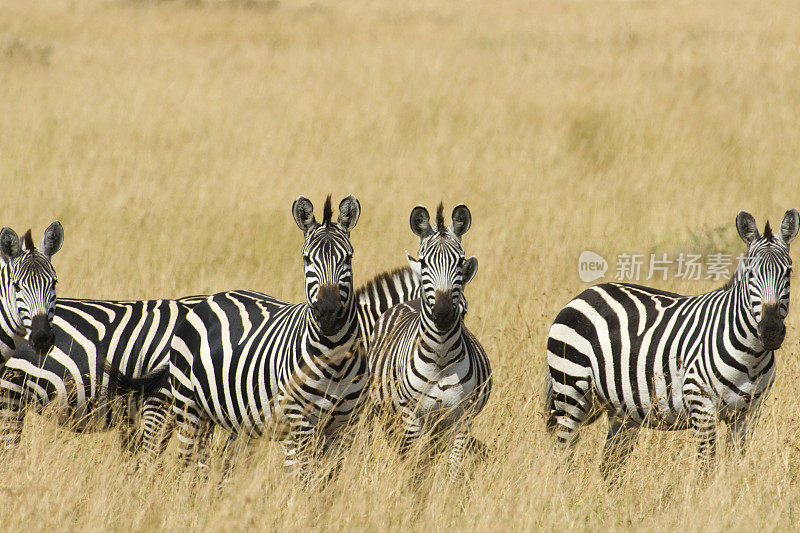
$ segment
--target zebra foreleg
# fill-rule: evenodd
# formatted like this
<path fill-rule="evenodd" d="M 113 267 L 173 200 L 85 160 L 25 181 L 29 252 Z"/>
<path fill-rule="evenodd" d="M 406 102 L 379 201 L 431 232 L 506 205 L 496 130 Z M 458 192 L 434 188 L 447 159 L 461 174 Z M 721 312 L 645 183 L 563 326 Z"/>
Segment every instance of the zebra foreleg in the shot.
<path fill-rule="evenodd" d="M 746 451 L 747 444 L 758 422 L 760 415 L 760 403 L 756 405 L 752 405 L 748 411 L 739 413 L 728 422 L 728 441 L 736 451 L 743 455 Z"/>
<path fill-rule="evenodd" d="M 410 450 L 419 439 L 422 429 L 422 421 L 414 410 L 407 406 L 403 406 L 401 411 L 403 436 L 401 440 L 399 452 L 402 458 L 406 458 Z"/>
<path fill-rule="evenodd" d="M 606 440 L 604 446 L 600 467 L 604 479 L 614 481 L 617 477 L 618 471 L 623 465 L 635 446 L 639 431 L 639 426 L 625 421 L 622 417 L 609 414 L 609 427 Z"/>
<path fill-rule="evenodd" d="M 463 462 L 465 449 L 469 441 L 469 435 L 470 423 L 462 423 L 460 427 L 455 434 L 450 449 L 448 468 L 448 476 L 451 481 L 455 481 L 461 479 L 464 475 Z"/>
<path fill-rule="evenodd" d="M 295 476 L 300 482 L 304 489 L 308 486 L 309 466 L 311 462 L 313 453 L 313 442 L 315 427 L 305 414 L 296 412 L 287 414 L 290 421 L 290 426 L 288 434 L 281 442 L 284 452 L 284 470 L 287 474 Z"/>
<path fill-rule="evenodd" d="M 0 393 L 0 455 L 5 456 L 14 450 L 20 442 L 24 424 L 24 419 L 27 409 L 27 404 L 25 396 L 21 391 L 21 388 L 4 380 L 3 385 L 2 393 Z"/>
<path fill-rule="evenodd" d="M 689 423 L 697 445 L 699 462 L 701 471 L 706 472 L 714 461 L 716 449 L 716 436 L 717 418 L 716 409 L 710 396 L 700 391 L 694 391 L 684 396 L 689 408 Z"/>

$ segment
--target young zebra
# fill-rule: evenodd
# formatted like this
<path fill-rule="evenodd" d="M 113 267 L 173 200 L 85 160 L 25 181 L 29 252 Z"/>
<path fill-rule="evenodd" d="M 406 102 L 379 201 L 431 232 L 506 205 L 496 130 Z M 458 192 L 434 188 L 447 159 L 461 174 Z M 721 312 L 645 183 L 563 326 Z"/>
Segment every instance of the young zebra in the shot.
<path fill-rule="evenodd" d="M 26 338 L 39 350 L 46 352 L 53 344 L 52 322 L 56 299 L 56 289 L 57 277 L 51 263 L 51 257 L 60 249 L 63 242 L 63 228 L 59 222 L 55 221 L 46 229 L 41 246 L 37 249 L 33 244 L 30 229 L 21 240 L 11 228 L 5 227 L 0 232 L 0 356 L 0 367 L 14 352 L 19 343 Z"/>
<path fill-rule="evenodd" d="M 53 323 L 53 347 L 47 352 L 22 344 L 6 364 L 0 375 L 0 441 L 7 447 L 18 443 L 28 406 L 32 405 L 38 409 L 55 401 L 59 402 L 62 423 L 77 431 L 108 429 L 116 422 L 127 422 L 120 425 L 124 444 L 133 446 L 132 431 L 142 408 L 141 395 L 128 398 L 123 420 L 110 407 L 113 394 L 108 388 L 104 370 L 119 372 L 122 377 L 134 379 L 168 366 L 169 343 L 176 325 L 182 322 L 189 310 L 206 296 L 193 296 L 174 300 L 121 301 L 58 298 Z M 149 396 L 148 402 L 159 405 L 170 402 L 171 398 L 162 390 Z"/>
<path fill-rule="evenodd" d="M 682 296 L 650 288 L 620 283 L 605 283 L 591 287 L 567 304 L 556 318 L 550 330 L 547 346 L 549 373 L 546 383 L 547 426 L 566 447 L 576 443 L 579 425 L 593 421 L 606 411 L 609 427 L 600 469 L 607 475 L 631 453 L 640 426 L 664 429 L 691 428 L 697 441 L 701 463 L 705 468 L 714 456 L 717 420 L 726 421 L 734 444 L 743 451 L 748 431 L 752 430 L 762 402 L 773 382 L 775 371 L 774 351 L 780 347 L 785 334 L 784 319 L 788 312 L 791 263 L 788 246 L 798 233 L 798 212 L 794 209 L 786 212 L 777 235 L 767 226 L 761 236 L 751 215 L 742 211 L 736 216 L 737 231 L 747 246 L 747 254 L 726 286 L 700 296 Z"/>
<path fill-rule="evenodd" d="M 422 281 L 421 299 L 396 305 L 381 316 L 373 332 L 368 357 L 371 377 L 370 396 L 376 410 L 400 416 L 403 430 L 401 454 L 405 454 L 426 427 L 432 428 L 438 437 L 449 431 L 453 439 L 449 461 L 449 474 L 452 479 L 461 475 L 461 464 L 472 420 L 485 406 L 491 392 L 491 373 L 489 361 L 481 345 L 463 323 L 466 302 L 462 298 L 463 288 L 474 276 L 477 270 L 477 258 L 465 259 L 460 237 L 470 228 L 471 216 L 465 205 L 459 205 L 453 210 L 451 226 L 445 226 L 441 203 L 437 211 L 435 227 L 431 227 L 428 211 L 419 205 L 412 210 L 410 221 L 412 231 L 421 238 L 418 261 L 409 257 L 409 262 Z"/>
<path fill-rule="evenodd" d="M 359 333 L 351 269 L 352 249 L 349 236 L 360 215 L 360 204 L 351 194 L 340 203 L 338 221 L 333 222 L 330 197 L 326 200 L 322 223 L 314 218 L 312 202 L 301 196 L 293 204 L 292 213 L 305 238 L 302 254 L 304 266 L 306 302 L 292 305 L 260 293 L 240 290 L 215 294 L 194 308 L 178 328 L 172 341 L 169 381 L 174 400 L 180 454 L 187 465 L 197 450 L 202 454 L 213 423 L 231 431 L 230 443 L 237 435 L 260 436 L 274 422 L 282 432 L 286 468 L 302 474 L 309 459 L 309 440 L 318 428 L 327 444 L 335 442 L 360 400 L 367 376 L 366 360 L 356 345 Z M 162 438 L 155 431 L 144 439 Z M 149 450 L 159 450 L 159 443 L 150 443 Z"/>

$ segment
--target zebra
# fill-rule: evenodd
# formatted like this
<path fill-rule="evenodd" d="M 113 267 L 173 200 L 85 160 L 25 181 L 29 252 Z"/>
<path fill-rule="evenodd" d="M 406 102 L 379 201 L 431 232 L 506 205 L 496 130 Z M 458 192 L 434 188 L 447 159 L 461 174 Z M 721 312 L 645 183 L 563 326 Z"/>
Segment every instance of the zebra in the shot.
<path fill-rule="evenodd" d="M 181 461 L 187 466 L 197 453 L 202 459 L 214 424 L 231 432 L 226 447 L 240 434 L 249 438 L 261 436 L 269 426 L 275 427 L 284 449 L 284 468 L 304 478 L 312 452 L 311 439 L 318 429 L 324 441 L 322 449 L 334 447 L 351 416 L 360 405 L 368 376 L 365 355 L 357 342 L 360 336 L 351 266 L 353 250 L 349 237 L 360 216 L 360 204 L 352 194 L 340 202 L 338 220 L 334 222 L 330 195 L 325 201 L 322 223 L 315 220 L 312 202 L 301 195 L 292 205 L 294 221 L 304 233 L 303 257 L 306 302 L 290 304 L 258 292 L 247 290 L 233 290 L 212 295 L 193 308 L 172 338 L 167 380 L 171 390 Z M 145 435 L 146 448 L 159 452 L 162 435 L 152 431 Z M 157 372 L 151 379 L 163 379 Z"/>
<path fill-rule="evenodd" d="M 393 305 L 419 297 L 420 281 L 409 266 L 380 273 L 358 288 L 355 295 L 357 318 L 361 345 L 357 348 L 365 354 L 368 348 L 368 339 L 379 317 Z M 166 401 L 152 401 L 148 400 L 144 408 L 143 437 L 144 444 L 141 451 L 140 463 L 150 462 L 164 451 L 172 432 L 172 421 L 169 415 L 169 407 Z M 156 372 L 144 382 L 129 379 L 117 374 L 111 376 L 111 388 L 123 391 L 134 391 L 138 393 L 145 387 L 153 387 L 153 382 L 167 377 L 162 373 Z M 462 297 L 463 305 L 466 309 L 466 300 Z M 204 456 L 197 463 L 204 464 Z M 227 463 L 226 470 L 230 470 L 231 463 Z M 156 389 L 158 394 L 164 389 Z M 480 443 L 475 444 L 479 447 L 484 445 Z M 203 435 L 208 438 L 208 434 Z"/>
<path fill-rule="evenodd" d="M 41 246 L 37 249 L 34 245 L 30 229 L 26 232 L 21 240 L 11 228 L 5 226 L 0 232 L 0 358 L 0 366 L 13 354 L 18 344 L 25 338 L 38 350 L 45 352 L 52 346 L 53 340 L 52 324 L 56 300 L 57 277 L 51 262 L 52 256 L 59 251 L 63 243 L 63 229 L 59 221 L 53 221 L 45 231 Z"/>
<path fill-rule="evenodd" d="M 134 379 L 168 366 L 169 344 L 173 331 L 194 305 L 203 300 L 206 296 L 192 296 L 174 300 L 119 301 L 63 298 L 57 300 L 54 311 L 52 348 L 45 352 L 25 343 L 19 346 L 0 373 L 0 447 L 11 450 L 19 441 L 29 405 L 39 410 L 48 405 L 58 405 L 60 423 L 78 432 L 102 430 L 118 425 L 124 446 L 133 450 L 138 444 L 134 429 L 142 411 L 149 406 L 169 403 L 168 391 L 130 397 L 119 407 L 112 406 L 116 390 L 109 388 L 108 372 L 118 372 L 123 378 Z"/>
<path fill-rule="evenodd" d="M 779 349 L 785 336 L 784 320 L 788 312 L 791 265 L 788 246 L 798 233 L 798 210 L 787 210 L 776 235 L 767 222 L 763 235 L 759 233 L 753 216 L 741 210 L 736 217 L 736 227 L 748 250 L 727 285 L 699 296 L 683 296 L 637 285 L 607 282 L 586 289 L 561 310 L 550 329 L 547 344 L 548 372 L 545 385 L 546 425 L 565 449 L 571 449 L 577 440 L 579 427 L 607 414 L 609 426 L 600 466 L 606 478 L 618 469 L 634 448 L 639 429 L 643 426 L 665 430 L 691 429 L 696 440 L 700 469 L 706 471 L 715 457 L 717 421 L 727 422 L 731 444 L 742 451 L 759 415 L 759 409 L 775 378 L 775 350 Z"/>
<path fill-rule="evenodd" d="M 402 425 L 401 455 L 405 456 L 426 428 L 431 428 L 437 438 L 449 432 L 451 437 L 448 474 L 452 480 L 463 473 L 461 465 L 473 418 L 483 409 L 489 398 L 492 384 L 490 363 L 482 346 L 462 322 L 466 308 L 461 297 L 464 287 L 476 274 L 478 262 L 475 257 L 466 258 L 460 240 L 471 224 L 471 215 L 465 204 L 458 205 L 453 211 L 451 225 L 445 226 L 442 203 L 437 208 L 435 227 L 431 227 L 429 212 L 420 205 L 412 210 L 410 220 L 411 230 L 421 239 L 417 260 L 408 255 L 409 263 L 422 283 L 421 298 L 395 305 L 380 317 L 372 334 L 368 358 L 371 381 L 369 395 L 375 412 L 401 418 Z"/>

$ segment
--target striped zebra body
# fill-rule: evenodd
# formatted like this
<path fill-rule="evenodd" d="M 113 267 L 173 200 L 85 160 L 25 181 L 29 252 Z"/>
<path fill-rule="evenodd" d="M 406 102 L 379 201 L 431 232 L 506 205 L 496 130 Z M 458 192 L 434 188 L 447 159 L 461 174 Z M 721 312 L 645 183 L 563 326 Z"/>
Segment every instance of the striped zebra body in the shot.
<path fill-rule="evenodd" d="M 775 378 L 774 350 L 780 346 L 786 328 L 782 325 L 788 310 L 791 261 L 787 249 L 797 230 L 797 211 L 787 212 L 779 234 L 773 236 L 768 225 L 763 237 L 758 234 L 752 217 L 742 211 L 736 223 L 749 251 L 727 286 L 700 296 L 683 296 L 636 285 L 607 283 L 589 288 L 564 307 L 551 326 L 547 346 L 549 372 L 546 385 L 547 425 L 567 447 L 577 441 L 579 425 L 595 420 L 603 411 L 609 415 L 609 429 L 601 467 L 606 475 L 631 453 L 639 427 L 666 429 L 691 429 L 696 437 L 701 461 L 706 465 L 714 454 L 717 421 L 726 421 L 734 444 L 743 450 L 747 435 L 757 418 L 760 406 Z"/>
<path fill-rule="evenodd" d="M 322 224 L 315 220 L 311 203 L 302 196 L 295 201 L 292 210 L 296 223 L 304 231 L 305 303 L 292 305 L 260 293 L 249 291 L 232 291 L 216 294 L 194 308 L 172 339 L 169 381 L 173 395 L 180 454 L 187 464 L 199 450 L 201 459 L 213 423 L 232 431 L 229 443 L 239 434 L 251 437 L 263 434 L 267 427 L 276 427 L 284 447 L 286 468 L 303 474 L 311 453 L 310 438 L 318 430 L 326 447 L 340 439 L 342 428 L 359 404 L 362 390 L 366 384 L 366 362 L 360 346 L 355 294 L 352 285 L 350 233 L 361 213 L 358 202 L 351 194 L 340 203 L 338 222 L 333 222 L 329 196 L 326 202 Z M 150 452 L 158 452 L 161 445 L 155 442 L 145 443 Z M 159 439 L 160 434 L 145 437 Z"/>
<path fill-rule="evenodd" d="M 11 357 L 22 340 L 27 339 L 40 351 L 44 352 L 52 346 L 53 339 L 52 326 L 56 297 L 56 288 L 57 278 L 50 259 L 60 248 L 63 242 L 63 229 L 59 222 L 55 220 L 46 230 L 41 246 L 37 249 L 33 243 L 30 230 L 20 239 L 12 229 L 5 227 L 0 232 L 0 358 L 0 366 Z"/>
<path fill-rule="evenodd" d="M 206 297 L 199 296 L 172 300 L 117 301 L 58 298 L 53 322 L 54 346 L 45 354 L 22 345 L 7 362 L 0 376 L 0 395 L 7 406 L 0 406 L 0 436 L 8 444 L 18 442 L 27 406 L 31 405 L 38 409 L 48 405 L 58 406 L 60 422 L 78 431 L 107 429 L 115 421 L 126 422 L 121 426 L 126 430 L 134 424 L 142 407 L 140 398 L 132 397 L 122 410 L 112 410 L 105 369 L 112 369 L 129 378 L 138 378 L 168 364 L 171 335 L 191 308 Z M 170 403 L 169 390 L 165 389 L 150 398 L 151 402 Z"/>
<path fill-rule="evenodd" d="M 356 291 L 357 315 L 359 330 L 359 339 L 355 342 L 365 342 L 372 332 L 379 317 L 393 305 L 418 297 L 420 281 L 414 274 L 409 266 L 379 274 Z M 171 433 L 166 406 L 156 403 L 152 412 L 145 407 L 144 453 L 151 459 L 163 452 Z M 242 300 L 250 304 L 255 303 L 258 307 L 259 313 L 263 313 L 263 301 L 271 301 L 274 306 L 284 309 L 285 314 L 290 312 L 289 305 L 262 294 L 245 291 L 234 291 L 218 295 L 222 302 Z M 183 347 L 176 347 L 176 365 L 184 370 L 174 369 L 180 376 L 180 381 L 186 384 L 191 382 L 189 370 L 192 366 L 193 356 Z M 253 410 L 247 415 L 249 422 L 247 432 L 253 431 L 257 434 L 274 429 L 263 424 L 269 417 L 274 415 L 276 402 L 266 404 L 264 411 L 268 416 L 251 417 Z M 214 421 L 221 426 L 240 431 L 236 426 L 241 415 L 228 418 L 223 416 Z M 184 401 L 191 404 L 195 411 L 198 407 L 191 396 L 184 395 Z M 249 318 L 245 322 L 251 326 L 258 321 Z M 187 329 L 189 335 L 196 334 L 197 330 Z M 336 424 L 340 426 L 343 420 L 341 416 Z M 237 314 L 243 309 L 236 304 Z M 256 429 L 253 420 L 257 420 L 259 425 Z M 366 354 L 366 349 L 362 346 L 362 353 Z M 339 381 L 347 382 L 351 377 Z M 358 374 L 362 371 L 354 367 Z M 359 349 L 356 345 L 350 349 Z"/>
<path fill-rule="evenodd" d="M 481 345 L 463 323 L 466 302 L 461 298 L 463 287 L 475 274 L 478 265 L 475 258 L 465 259 L 460 237 L 469 227 L 471 218 L 465 206 L 457 206 L 453 213 L 453 224 L 445 228 L 441 204 L 437 213 L 436 229 L 431 228 L 427 211 L 419 206 L 411 213 L 411 228 L 422 238 L 418 261 L 409 258 L 413 269 L 418 269 L 422 284 L 421 298 L 394 306 L 380 317 L 373 332 L 368 355 L 371 378 L 370 398 L 376 410 L 401 418 L 403 434 L 401 453 L 405 454 L 425 430 L 429 429 L 437 437 L 447 434 L 452 437 L 449 471 L 451 478 L 459 475 L 472 420 L 485 406 L 491 392 L 491 371 L 488 359 Z"/>

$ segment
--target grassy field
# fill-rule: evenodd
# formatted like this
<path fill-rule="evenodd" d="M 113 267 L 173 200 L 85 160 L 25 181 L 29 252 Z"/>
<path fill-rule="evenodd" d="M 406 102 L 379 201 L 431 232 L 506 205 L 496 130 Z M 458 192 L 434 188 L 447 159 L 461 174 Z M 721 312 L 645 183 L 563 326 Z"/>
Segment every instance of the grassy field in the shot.
<path fill-rule="evenodd" d="M 174 452 L 160 471 L 134 472 L 114 433 L 78 435 L 59 428 L 49 416 L 30 417 L 18 454 L 0 460 L 0 528 L 10 530 L 229 530 L 537 530 L 791 530 L 800 527 L 799 311 L 791 311 L 777 381 L 751 448 L 744 458 L 723 451 L 717 469 L 704 481 L 695 472 L 694 447 L 688 434 L 645 431 L 618 487 L 606 485 L 597 470 L 604 423 L 586 430 L 571 471 L 563 468 L 544 429 L 540 394 L 548 327 L 561 306 L 586 286 L 577 276 L 577 257 L 586 248 L 611 259 L 620 253 L 744 251 L 733 224 L 740 208 L 776 222 L 789 207 L 800 207 L 800 24 L 796 2 L 736 0 L 702 2 L 473 0 L 194 2 L 63 0 L 0 0 L 0 225 L 33 229 L 36 240 L 56 217 L 65 225 L 65 246 L 54 259 L 62 296 L 110 298 L 170 297 L 248 287 L 296 302 L 302 297 L 301 235 L 291 218 L 290 205 L 302 193 L 321 207 L 325 195 L 357 194 L 363 215 L 353 234 L 355 282 L 405 262 L 404 250 L 417 251 L 407 218 L 414 204 L 467 203 L 474 219 L 464 247 L 481 261 L 478 275 L 466 291 L 471 305 L 467 323 L 482 341 L 492 361 L 496 388 L 474 431 L 492 450 L 488 459 L 470 465 L 466 486 L 449 487 L 441 460 L 418 487 L 383 438 L 359 438 L 338 479 L 321 490 L 299 492 L 280 470 L 281 448 L 270 441 L 255 442 L 224 490 L 216 490 L 216 479 L 177 478 Z M 651 282 L 667 290 L 699 294 L 721 283 L 671 279 Z"/>

